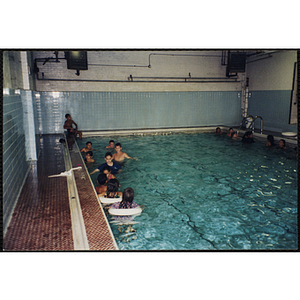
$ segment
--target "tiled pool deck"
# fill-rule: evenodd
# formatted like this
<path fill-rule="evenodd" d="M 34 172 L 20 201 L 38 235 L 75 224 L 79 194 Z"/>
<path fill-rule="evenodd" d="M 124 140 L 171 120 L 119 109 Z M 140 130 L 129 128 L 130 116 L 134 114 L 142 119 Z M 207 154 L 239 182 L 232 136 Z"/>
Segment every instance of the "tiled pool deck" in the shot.
<path fill-rule="evenodd" d="M 63 145 L 59 141 L 64 135 L 46 135 L 42 136 L 41 151 L 37 162 L 32 164 L 11 218 L 10 222 L 4 237 L 4 251 L 73 251 L 74 247 L 72 231 L 72 223 L 70 211 L 67 181 L 66 177 L 59 177 L 49 178 L 48 176 L 61 173 L 65 171 L 65 165 L 63 151 Z M 88 242 L 89 246 L 89 250 L 118 250 L 117 246 L 102 208 L 99 203 L 93 187 L 86 170 L 84 166 L 80 172 L 74 171 L 75 178 Z M 76 167 L 83 164 L 80 153 L 74 146 L 74 150 L 70 151 L 72 166 Z"/>

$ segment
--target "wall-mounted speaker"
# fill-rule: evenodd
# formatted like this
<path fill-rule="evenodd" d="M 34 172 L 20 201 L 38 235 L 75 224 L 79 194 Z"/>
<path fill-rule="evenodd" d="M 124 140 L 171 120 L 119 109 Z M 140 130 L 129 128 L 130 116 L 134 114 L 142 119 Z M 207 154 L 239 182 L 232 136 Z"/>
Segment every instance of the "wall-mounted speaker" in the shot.
<path fill-rule="evenodd" d="M 244 52 L 232 52 L 228 51 L 228 56 L 227 73 L 243 73 L 245 72 L 246 60 L 246 53 Z"/>
<path fill-rule="evenodd" d="M 87 57 L 87 51 L 66 51 L 65 54 L 67 61 L 67 69 L 84 70 L 88 70 Z"/>

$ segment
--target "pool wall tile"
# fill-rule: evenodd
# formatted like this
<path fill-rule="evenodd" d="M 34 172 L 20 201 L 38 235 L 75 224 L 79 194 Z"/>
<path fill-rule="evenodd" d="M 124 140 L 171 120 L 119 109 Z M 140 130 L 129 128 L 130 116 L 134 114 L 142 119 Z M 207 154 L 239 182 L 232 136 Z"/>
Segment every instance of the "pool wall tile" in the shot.
<path fill-rule="evenodd" d="M 62 133 L 65 119 L 64 114 L 70 113 L 73 119 L 78 125 L 80 130 L 88 131 L 93 130 L 143 129 L 156 128 L 183 127 L 203 126 L 226 125 L 238 125 L 240 121 L 240 102 L 239 93 L 235 91 L 229 92 L 60 92 L 59 97 L 54 98 L 52 92 L 40 92 L 40 121 L 43 134 Z"/>
<path fill-rule="evenodd" d="M 261 116 L 263 119 L 263 128 L 266 130 L 281 132 L 288 131 L 297 132 L 297 125 L 293 125 L 289 124 L 290 104 L 291 94 L 291 90 L 278 90 L 276 91 L 251 91 L 251 94 L 249 100 L 248 114 L 255 116 Z M 255 123 L 255 128 L 260 128 L 259 119 Z"/>
<path fill-rule="evenodd" d="M 26 159 L 26 142 L 25 133 L 23 127 L 23 111 L 22 98 L 20 94 L 15 94 L 14 90 L 10 90 L 10 95 L 3 95 L 3 223 L 5 229 L 10 215 L 16 202 L 19 191 L 21 188 L 28 170 L 29 168 L 29 163 Z"/>

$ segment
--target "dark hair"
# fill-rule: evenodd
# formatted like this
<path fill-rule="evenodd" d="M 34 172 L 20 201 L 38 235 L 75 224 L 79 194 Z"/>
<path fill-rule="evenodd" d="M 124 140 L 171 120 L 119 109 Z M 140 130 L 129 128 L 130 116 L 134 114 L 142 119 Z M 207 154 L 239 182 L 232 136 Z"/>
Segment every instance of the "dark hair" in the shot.
<path fill-rule="evenodd" d="M 107 197 L 109 198 L 113 198 L 116 193 L 118 192 L 119 182 L 117 179 L 111 179 L 107 181 Z"/>
<path fill-rule="evenodd" d="M 269 135 L 268 134 L 267 139 L 273 146 L 274 142 L 274 138 L 273 135 Z"/>
<path fill-rule="evenodd" d="M 97 180 L 100 185 L 104 185 L 106 183 L 107 179 L 107 178 L 106 174 L 100 173 L 97 178 Z"/>
<path fill-rule="evenodd" d="M 280 139 L 280 141 L 282 141 L 285 148 L 286 144 L 286 143 L 284 139 Z"/>
<path fill-rule="evenodd" d="M 66 118 L 70 116 L 70 114 L 66 114 L 65 117 Z"/>
<path fill-rule="evenodd" d="M 111 172 L 111 168 L 108 166 L 104 166 L 101 171 L 102 173 L 106 170 L 110 172 Z"/>
<path fill-rule="evenodd" d="M 91 144 L 93 143 L 89 141 L 85 143 L 87 144 L 86 145 L 90 143 Z"/>
<path fill-rule="evenodd" d="M 113 142 L 114 143 L 115 143 L 114 140 L 110 140 L 109 143 Z"/>
<path fill-rule="evenodd" d="M 93 156 L 93 152 L 91 151 L 87 151 L 86 154 L 87 155 Z"/>
<path fill-rule="evenodd" d="M 122 197 L 122 200 L 119 205 L 119 208 L 127 208 L 132 206 L 132 204 L 134 197 L 134 191 L 131 187 L 127 187 L 129 188 L 124 189 Z"/>
<path fill-rule="evenodd" d="M 246 139 L 250 137 L 249 136 L 252 134 L 252 131 L 247 131 L 243 136 L 243 141 L 246 137 Z"/>
<path fill-rule="evenodd" d="M 107 156 L 111 156 L 112 158 L 112 153 L 111 152 L 107 152 L 105 155 L 105 159 Z"/>
<path fill-rule="evenodd" d="M 122 143 L 118 143 L 114 146 L 118 146 L 122 147 L 121 144 Z"/>

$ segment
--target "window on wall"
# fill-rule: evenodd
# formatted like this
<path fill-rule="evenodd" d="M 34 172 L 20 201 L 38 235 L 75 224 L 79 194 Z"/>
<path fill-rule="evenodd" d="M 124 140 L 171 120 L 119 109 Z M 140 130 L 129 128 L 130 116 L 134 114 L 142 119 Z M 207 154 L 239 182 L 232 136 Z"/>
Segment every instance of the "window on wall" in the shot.
<path fill-rule="evenodd" d="M 289 124 L 297 124 L 297 119 L 298 121 L 297 114 L 297 110 L 298 112 L 297 106 L 298 108 L 298 103 L 297 99 L 298 99 L 297 95 L 298 93 L 297 74 L 297 61 L 294 65 L 294 72 L 292 89 L 291 96 L 290 111 L 290 115 Z"/>

